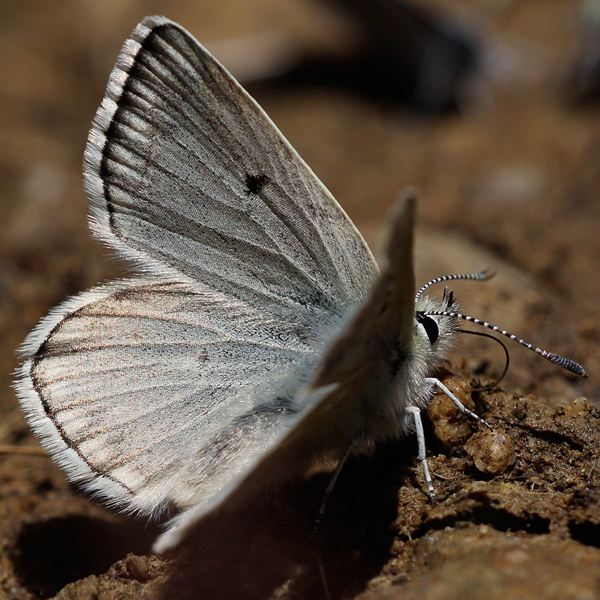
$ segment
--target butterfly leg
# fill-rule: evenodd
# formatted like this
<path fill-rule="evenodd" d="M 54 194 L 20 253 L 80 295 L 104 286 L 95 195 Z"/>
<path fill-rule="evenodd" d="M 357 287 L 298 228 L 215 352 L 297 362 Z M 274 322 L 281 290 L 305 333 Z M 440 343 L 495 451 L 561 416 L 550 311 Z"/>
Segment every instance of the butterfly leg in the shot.
<path fill-rule="evenodd" d="M 460 401 L 441 381 L 436 378 L 427 378 L 425 381 L 431 385 L 436 386 L 451 400 L 458 410 L 472 418 L 477 421 L 491 430 L 492 428 L 488 423 L 479 416 L 464 406 Z"/>
<path fill-rule="evenodd" d="M 414 420 L 418 446 L 418 454 L 417 458 L 421 463 L 431 502 L 434 503 L 436 499 L 432 481 L 426 457 L 425 437 L 422 423 L 420 407 L 412 406 L 408 406 L 406 410 L 408 414 L 411 414 Z"/>
<path fill-rule="evenodd" d="M 349 445 L 340 459 L 331 477 L 325 492 L 324 497 L 316 518 L 310 537 L 314 537 L 318 530 L 322 521 L 323 516 L 325 512 L 328 501 L 341 470 L 357 441 L 355 438 Z"/>

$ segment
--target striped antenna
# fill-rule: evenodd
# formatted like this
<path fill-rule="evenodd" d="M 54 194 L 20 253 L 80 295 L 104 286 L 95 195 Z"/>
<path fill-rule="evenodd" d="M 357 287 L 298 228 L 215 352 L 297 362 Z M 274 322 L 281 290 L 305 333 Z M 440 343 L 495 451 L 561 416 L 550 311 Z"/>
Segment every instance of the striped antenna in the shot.
<path fill-rule="evenodd" d="M 462 319 L 490 329 L 522 345 L 538 354 L 553 363 L 569 371 L 582 377 L 587 378 L 588 374 L 582 366 L 571 360 L 546 351 L 539 348 L 510 333 L 482 320 L 458 313 L 446 311 L 426 311 L 421 314 L 431 316 L 444 316 L 454 318 Z"/>
<path fill-rule="evenodd" d="M 491 268 L 487 268 L 477 273 L 449 275 L 436 278 L 425 284 L 416 294 L 415 300 L 418 300 L 425 290 L 437 283 L 455 280 L 466 280 L 487 281 L 491 279 L 496 275 L 496 271 Z"/>

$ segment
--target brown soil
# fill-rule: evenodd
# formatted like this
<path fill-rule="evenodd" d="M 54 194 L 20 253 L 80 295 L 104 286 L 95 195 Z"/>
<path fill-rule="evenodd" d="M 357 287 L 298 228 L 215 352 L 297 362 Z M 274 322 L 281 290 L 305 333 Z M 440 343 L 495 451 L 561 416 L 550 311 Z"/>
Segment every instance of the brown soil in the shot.
<path fill-rule="evenodd" d="M 478 270 L 491 264 L 500 274 L 488 284 L 461 283 L 453 286 L 465 311 L 501 326 L 544 348 L 582 362 L 591 376 L 580 381 L 524 349 L 511 348 L 511 368 L 499 391 L 472 392 L 472 387 L 500 373 L 504 354 L 494 344 L 462 338 L 445 379 L 493 428 L 492 434 L 459 416 L 437 396 L 429 411 L 427 440 L 438 503 L 428 503 L 412 437 L 379 449 L 374 456 L 349 461 L 333 493 L 321 532 L 312 542 L 308 538 L 328 477 L 320 476 L 265 495 L 259 501 L 203 524 L 192 550 L 178 558 L 149 556 L 150 544 L 159 529 L 119 517 L 78 494 L 46 457 L 9 454 L 0 457 L 0 599 L 67 598 L 327 598 L 524 598 L 600 599 L 600 474 L 598 470 L 600 403 L 600 203 L 600 112 L 597 105 L 572 103 L 563 85 L 578 49 L 575 0 L 463 3 L 460 19 L 482 30 L 506 76 L 485 72 L 467 110 L 423 120 L 388 102 L 383 104 L 336 89 L 262 86 L 254 90 L 259 101 L 331 190 L 374 246 L 386 212 L 403 185 L 414 185 L 420 194 L 417 268 L 419 281 L 445 273 Z M 161 13 L 180 22 L 203 42 L 261 30 L 283 28 L 312 50 L 333 46 L 347 34 L 334 13 L 306 0 L 100 1 L 85 2 L 27 0 L 0 7 L 0 49 L 4 58 L 0 98 L 0 443 L 36 447 L 10 388 L 16 348 L 41 316 L 59 300 L 124 271 L 89 237 L 79 164 L 86 135 L 120 45 L 143 15 Z M 428 0 L 445 12 L 457 8 L 450 0 Z"/>

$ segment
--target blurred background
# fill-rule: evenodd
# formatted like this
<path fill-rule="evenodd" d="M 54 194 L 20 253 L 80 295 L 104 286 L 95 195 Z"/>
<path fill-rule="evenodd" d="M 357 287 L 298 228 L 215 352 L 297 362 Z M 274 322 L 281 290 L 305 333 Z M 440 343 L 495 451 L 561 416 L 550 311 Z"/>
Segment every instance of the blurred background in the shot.
<path fill-rule="evenodd" d="M 182 24 L 242 81 L 350 215 L 375 251 L 386 212 L 404 186 L 414 186 L 420 199 L 416 254 L 419 285 L 434 276 L 496 267 L 499 277 L 486 284 L 458 282 L 453 286 L 465 313 L 491 321 L 539 346 L 581 362 L 591 374 L 584 382 L 512 344 L 511 369 L 502 386 L 564 404 L 581 395 L 600 403 L 600 32 L 600 2 L 575 0 L 425 0 L 409 3 L 390 0 L 57 0 L 0 1 L 0 420 L 0 443 L 34 444 L 10 386 L 18 360 L 15 350 L 36 323 L 56 303 L 99 282 L 127 272 L 89 235 L 80 164 L 87 132 L 122 43 L 143 16 L 160 13 Z M 461 339 L 452 361 L 490 378 L 502 371 L 504 354 L 493 343 Z M 44 466 L 55 488 L 61 473 Z M 51 504 L 39 509 L 47 516 Z"/>
<path fill-rule="evenodd" d="M 81 159 L 87 133 L 120 47 L 136 23 L 146 14 L 163 14 L 185 26 L 240 79 L 332 192 L 376 250 L 381 223 L 402 186 L 414 185 L 420 198 L 417 258 L 419 283 L 433 276 L 494 266 L 500 274 L 491 284 L 458 283 L 454 286 L 465 312 L 491 321 L 543 347 L 582 362 L 592 375 L 587 382 L 578 381 L 520 348 L 511 348 L 512 366 L 504 385 L 562 402 L 583 394 L 593 401 L 600 398 L 599 380 L 600 204 L 600 106 L 596 103 L 599 86 L 600 32 L 598 2 L 574 0 L 431 0 L 409 3 L 392 0 L 66 0 L 51 2 L 29 0 L 0 3 L 0 139 L 0 415 L 13 412 L 17 404 L 9 386 L 17 363 L 15 350 L 40 317 L 57 302 L 100 281 L 125 272 L 90 236 L 86 227 L 87 205 L 82 186 Z M 478 373 L 494 376 L 503 367 L 503 353 L 492 343 L 462 339 L 456 358 Z"/>

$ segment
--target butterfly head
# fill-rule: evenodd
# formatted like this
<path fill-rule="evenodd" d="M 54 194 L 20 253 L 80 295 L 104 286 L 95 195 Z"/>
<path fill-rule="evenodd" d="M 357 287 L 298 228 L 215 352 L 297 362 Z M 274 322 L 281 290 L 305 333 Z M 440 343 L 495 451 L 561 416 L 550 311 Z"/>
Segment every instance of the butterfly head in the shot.
<path fill-rule="evenodd" d="M 457 321 L 455 317 L 442 314 L 429 314 L 433 313 L 456 313 L 459 308 L 453 293 L 446 286 L 441 302 L 428 296 L 418 295 L 415 302 L 415 338 L 419 347 L 428 349 L 428 363 L 432 366 L 445 356 L 446 352 L 452 347 L 454 336 L 457 330 Z"/>

